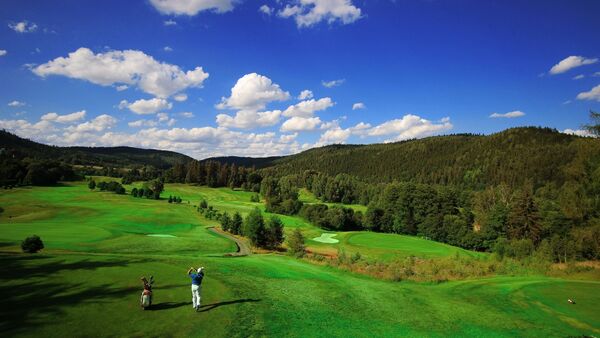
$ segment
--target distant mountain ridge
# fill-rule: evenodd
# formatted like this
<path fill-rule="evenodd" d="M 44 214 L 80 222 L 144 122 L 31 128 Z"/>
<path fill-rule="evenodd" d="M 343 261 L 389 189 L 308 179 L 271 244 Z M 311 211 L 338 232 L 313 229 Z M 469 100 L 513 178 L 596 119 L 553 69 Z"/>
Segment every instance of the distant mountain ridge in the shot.
<path fill-rule="evenodd" d="M 366 182 L 381 183 L 396 181 L 408 181 L 432 184 L 455 184 L 471 186 L 475 188 L 504 183 L 511 185 L 519 185 L 529 182 L 534 184 L 552 182 L 560 185 L 566 180 L 582 174 L 589 175 L 596 169 L 600 175 L 600 138 L 586 138 L 565 134 L 549 128 L 519 127 L 488 135 L 463 134 L 438 136 L 385 144 L 353 145 L 332 145 L 310 149 L 294 155 L 258 158 L 232 156 L 207 158 L 199 162 L 213 161 L 247 167 L 254 167 L 275 176 L 302 174 L 309 169 L 333 176 L 344 172 Z M 189 163 L 193 158 L 175 152 L 127 147 L 59 147 L 45 145 L 21 138 L 5 131 L 0 131 L 0 148 L 20 152 L 23 156 L 58 159 L 73 164 L 114 166 L 150 165 L 165 169 L 177 163 Z"/>
<path fill-rule="evenodd" d="M 186 155 L 170 151 L 137 148 L 124 146 L 114 147 L 62 147 L 46 145 L 23 138 L 3 130 L 0 130 L 0 147 L 18 157 L 32 157 L 38 159 L 54 159 L 77 165 L 92 165 L 119 167 L 128 166 L 141 166 L 150 165 L 162 169 L 168 169 L 176 163 L 193 161 L 193 159 Z"/>

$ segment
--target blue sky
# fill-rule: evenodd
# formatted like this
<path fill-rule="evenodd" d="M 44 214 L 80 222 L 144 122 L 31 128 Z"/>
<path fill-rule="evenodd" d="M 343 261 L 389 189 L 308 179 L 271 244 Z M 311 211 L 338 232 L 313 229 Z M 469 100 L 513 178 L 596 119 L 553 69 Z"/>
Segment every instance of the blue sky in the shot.
<path fill-rule="evenodd" d="M 491 133 L 511 127 L 527 125 L 546 126 L 563 131 L 581 133 L 580 126 L 588 121 L 588 110 L 600 110 L 600 1 L 528 1 L 254 0 L 26 1 L 6 1 L 0 3 L 0 127 L 37 141 L 59 145 L 131 146 L 179 151 L 197 158 L 219 155 L 262 156 L 287 154 L 323 144 L 385 142 L 450 133 Z"/>

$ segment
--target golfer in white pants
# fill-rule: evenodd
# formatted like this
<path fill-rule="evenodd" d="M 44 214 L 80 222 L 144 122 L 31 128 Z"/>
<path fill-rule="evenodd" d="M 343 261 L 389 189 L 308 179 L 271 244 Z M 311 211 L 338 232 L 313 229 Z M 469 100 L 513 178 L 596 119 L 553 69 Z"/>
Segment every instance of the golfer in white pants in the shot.
<path fill-rule="evenodd" d="M 191 289 L 192 293 L 192 298 L 193 308 L 199 311 L 201 304 L 201 287 L 202 281 L 204 276 L 203 267 L 198 268 L 194 274 L 194 269 L 192 266 L 188 271 L 188 275 L 192 281 Z"/>

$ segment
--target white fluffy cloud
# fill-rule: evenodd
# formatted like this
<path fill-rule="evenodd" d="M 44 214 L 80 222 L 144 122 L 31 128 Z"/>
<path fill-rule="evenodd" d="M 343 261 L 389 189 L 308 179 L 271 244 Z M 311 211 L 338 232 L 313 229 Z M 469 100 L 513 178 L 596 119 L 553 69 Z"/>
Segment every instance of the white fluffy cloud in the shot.
<path fill-rule="evenodd" d="M 585 65 L 593 64 L 598 62 L 598 58 L 587 58 L 580 56 L 569 56 L 558 63 L 551 68 L 549 72 L 550 74 L 554 75 L 566 72 L 571 69 Z"/>
<path fill-rule="evenodd" d="M 106 130 L 111 128 L 116 125 L 117 121 L 114 117 L 106 114 L 102 114 L 91 120 L 74 126 L 67 127 L 67 130 L 73 132 L 91 132 L 93 131 L 98 132 Z"/>
<path fill-rule="evenodd" d="M 412 114 L 408 114 L 399 119 L 390 120 L 372 128 L 367 133 L 368 136 L 397 135 L 393 138 L 386 141 L 396 141 L 429 136 L 445 131 L 449 130 L 453 128 L 449 118 L 444 118 L 438 122 L 433 122 L 431 121 Z"/>
<path fill-rule="evenodd" d="M 288 107 L 283 113 L 284 116 L 289 117 L 312 117 L 315 112 L 321 111 L 333 106 L 335 103 L 329 97 L 325 97 L 318 100 L 313 99 L 300 102 L 294 105 Z"/>
<path fill-rule="evenodd" d="M 584 137 L 596 137 L 595 135 L 591 133 L 587 130 L 581 129 L 573 130 L 575 129 L 566 129 L 562 131 L 562 133 L 579 136 Z"/>
<path fill-rule="evenodd" d="M 183 93 L 179 94 L 178 94 L 173 97 L 175 101 L 179 102 L 183 102 L 187 100 L 188 98 L 187 94 Z"/>
<path fill-rule="evenodd" d="M 140 51 L 132 50 L 116 51 L 94 54 L 89 48 L 80 48 L 65 57 L 59 57 L 31 69 L 37 75 L 43 77 L 51 75 L 60 75 L 77 79 L 86 80 L 98 85 L 107 86 L 116 84 L 135 85 L 143 91 L 156 96 L 164 98 L 191 87 L 201 87 L 203 83 L 209 76 L 201 67 L 185 72 L 175 65 L 158 62 L 152 57 Z"/>
<path fill-rule="evenodd" d="M 169 19 L 170 20 L 167 20 L 163 22 L 164 26 L 173 26 L 177 25 L 177 22 L 173 20 Z"/>
<path fill-rule="evenodd" d="M 158 125 L 159 124 L 155 121 L 151 120 L 146 120 L 140 119 L 142 120 L 138 120 L 131 122 L 128 123 L 128 126 L 133 128 L 150 127 L 154 127 Z"/>
<path fill-rule="evenodd" d="M 364 103 L 360 102 L 356 103 L 354 103 L 352 107 L 352 110 L 357 110 L 366 109 L 366 105 Z"/>
<path fill-rule="evenodd" d="M 178 114 L 181 116 L 187 118 L 193 118 L 194 116 L 195 115 L 191 112 L 182 112 Z"/>
<path fill-rule="evenodd" d="M 20 107 L 26 105 L 26 103 L 25 102 L 21 102 L 17 100 L 14 100 L 10 102 L 9 101 L 8 106 L 13 107 Z"/>
<path fill-rule="evenodd" d="M 299 99 L 297 100 L 304 100 L 313 98 L 313 92 L 310 90 L 303 90 L 299 95 L 297 98 Z"/>
<path fill-rule="evenodd" d="M 337 126 L 337 128 L 326 130 L 321 136 L 319 140 L 316 145 L 320 146 L 328 144 L 344 144 L 351 135 L 351 129 L 343 129 Z"/>
<path fill-rule="evenodd" d="M 143 99 L 137 100 L 135 102 L 131 103 L 125 100 L 122 100 L 119 105 L 119 109 L 127 108 L 131 111 L 137 114 L 141 115 L 154 114 L 162 110 L 168 110 L 172 108 L 172 104 L 164 99 L 156 98 L 147 100 Z"/>
<path fill-rule="evenodd" d="M 339 86 L 345 82 L 345 79 L 337 79 L 339 80 L 323 81 L 322 80 L 322 85 L 327 88 L 332 88 L 338 86 Z"/>
<path fill-rule="evenodd" d="M 263 4 L 263 5 L 259 7 L 259 11 L 267 15 L 272 15 L 274 11 L 274 9 L 265 4 Z"/>
<path fill-rule="evenodd" d="M 312 26 L 322 21 L 326 21 L 330 24 L 338 21 L 345 25 L 351 23 L 361 18 L 361 9 L 353 5 L 351 0 L 299 0 L 298 3 L 292 6 L 288 5 L 277 14 L 284 18 L 293 18 L 299 28 Z"/>
<path fill-rule="evenodd" d="M 5 50 L 0 49 L 0 56 L 4 56 L 7 55 L 7 51 Z"/>
<path fill-rule="evenodd" d="M 163 50 L 167 52 L 172 52 L 173 50 L 173 48 L 169 46 L 165 46 L 164 48 L 163 46 Z"/>
<path fill-rule="evenodd" d="M 202 11 L 213 11 L 219 13 L 227 12 L 233 9 L 236 1 L 232 0 L 150 0 L 150 2 L 160 13 L 164 14 L 183 15 L 194 16 Z"/>
<path fill-rule="evenodd" d="M 590 90 L 586 92 L 579 93 L 577 96 L 578 101 L 579 100 L 594 100 L 600 102 L 600 85 L 597 85 Z"/>
<path fill-rule="evenodd" d="M 321 124 L 321 120 L 317 117 L 304 117 L 294 116 L 283 123 L 279 131 L 286 132 L 292 132 L 309 131 L 317 129 L 320 124 Z"/>
<path fill-rule="evenodd" d="M 72 123 L 78 121 L 79 121 L 85 118 L 86 113 L 85 109 L 81 111 L 75 112 L 70 114 L 60 115 L 54 112 L 51 112 L 41 116 L 41 120 L 46 121 L 61 123 L 67 124 L 68 123 Z"/>
<path fill-rule="evenodd" d="M 38 28 L 36 24 L 27 21 L 23 21 L 21 22 L 13 23 L 9 23 L 9 28 L 10 28 L 16 32 L 21 33 L 28 33 L 35 32 Z"/>
<path fill-rule="evenodd" d="M 256 111 L 264 109 L 268 103 L 276 101 L 284 101 L 290 98 L 289 92 L 283 91 L 278 84 L 273 83 L 268 77 L 255 73 L 251 73 L 245 75 L 239 79 L 231 90 L 231 95 L 227 98 L 223 97 L 221 101 L 217 106 L 218 109 L 224 109 L 229 108 L 241 110 L 251 110 Z"/>
<path fill-rule="evenodd" d="M 498 113 L 493 113 L 488 117 L 493 118 L 516 118 L 521 117 L 526 115 L 524 112 L 520 111 L 511 111 L 513 112 L 502 113 L 504 114 Z"/>
<path fill-rule="evenodd" d="M 280 122 L 281 110 L 266 111 L 264 112 L 258 112 L 250 110 L 243 110 L 238 112 L 233 116 L 225 114 L 218 114 L 216 117 L 217 124 L 221 127 L 245 129 L 250 129 L 260 127 L 265 127 L 272 126 Z"/>

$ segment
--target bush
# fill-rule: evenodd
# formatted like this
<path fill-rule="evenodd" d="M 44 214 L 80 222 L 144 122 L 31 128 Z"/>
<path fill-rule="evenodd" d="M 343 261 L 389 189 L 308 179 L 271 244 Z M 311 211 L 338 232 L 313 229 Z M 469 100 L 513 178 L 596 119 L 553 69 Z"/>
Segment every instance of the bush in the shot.
<path fill-rule="evenodd" d="M 23 251 L 23 252 L 30 253 L 36 253 L 43 249 L 44 245 L 40 237 L 36 235 L 35 235 L 28 237 L 21 243 L 21 247 Z"/>
<path fill-rule="evenodd" d="M 90 190 L 94 190 L 96 187 L 96 182 L 93 180 L 92 180 L 88 183 L 88 187 Z"/>
<path fill-rule="evenodd" d="M 306 250 L 304 242 L 305 242 L 305 239 L 301 232 L 298 228 L 296 228 L 288 240 L 289 253 L 294 256 L 298 257 L 302 257 L 306 254 Z"/>

